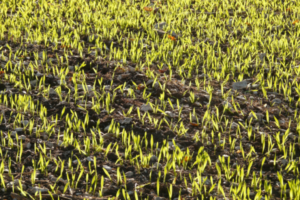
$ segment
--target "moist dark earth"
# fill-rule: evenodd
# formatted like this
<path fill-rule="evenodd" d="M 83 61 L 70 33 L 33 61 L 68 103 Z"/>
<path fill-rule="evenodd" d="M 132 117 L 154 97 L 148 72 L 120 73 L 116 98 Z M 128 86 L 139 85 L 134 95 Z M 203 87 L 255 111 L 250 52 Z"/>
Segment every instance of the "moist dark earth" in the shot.
<path fill-rule="evenodd" d="M 230 2 L 228 8 L 220 2 L 214 4 L 206 2 L 209 8 L 205 9 L 200 1 L 191 1 L 185 5 L 181 4 L 177 7 L 171 1 L 149 2 L 109 1 L 38 1 L 31 4 L 18 0 L 14 3 L 7 1 L 0 2 L 1 12 L 1 28 L 0 37 L 1 60 L 0 105 L 1 109 L 0 196 L 4 199 L 142 199 L 157 200 L 170 199 L 174 200 L 191 199 L 299 199 L 299 159 L 300 153 L 299 124 L 299 48 L 297 44 L 299 36 L 299 12 L 296 8 L 299 3 L 275 1 L 266 4 L 250 2 L 243 5 L 237 1 Z M 106 35 L 103 26 L 86 22 L 84 17 L 89 13 L 95 17 L 99 12 L 109 22 L 106 29 L 112 36 Z M 27 28 L 12 24 L 11 19 L 31 19 L 35 23 L 22 22 Z M 48 42 L 44 39 L 40 42 L 31 39 L 37 29 L 41 35 L 48 35 Z M 131 23 L 129 12 L 141 12 L 138 24 Z M 171 22 L 166 22 L 165 16 L 174 16 L 175 8 L 185 17 L 173 17 Z M 57 12 L 51 15 L 46 5 L 57 7 Z M 141 55 L 120 57 L 118 51 Z M 267 21 L 259 24 L 253 21 L 254 17 Z M 26 5 L 30 7 L 27 14 L 21 14 Z M 124 24 L 118 21 L 119 17 L 125 18 Z M 65 35 L 72 39 L 68 44 Z M 119 9 L 109 5 L 120 5 Z M 153 52 L 158 56 L 149 57 Z M 82 27 L 86 27 L 87 31 L 82 31 Z"/>

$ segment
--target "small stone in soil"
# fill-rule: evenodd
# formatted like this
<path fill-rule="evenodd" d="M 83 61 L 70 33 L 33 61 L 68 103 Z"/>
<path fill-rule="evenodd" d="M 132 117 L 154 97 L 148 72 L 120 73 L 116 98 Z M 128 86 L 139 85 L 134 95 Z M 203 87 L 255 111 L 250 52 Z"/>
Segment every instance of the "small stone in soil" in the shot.
<path fill-rule="evenodd" d="M 131 171 L 129 171 L 125 173 L 125 176 L 128 178 L 130 178 L 134 176 L 134 173 Z"/>
<path fill-rule="evenodd" d="M 232 84 L 233 91 L 234 90 L 238 90 L 247 88 L 247 81 L 242 81 L 240 82 L 236 82 Z"/>
<path fill-rule="evenodd" d="M 151 156 L 149 164 L 150 163 L 151 164 L 156 163 L 158 159 L 157 158 L 154 154 L 153 156 Z"/>

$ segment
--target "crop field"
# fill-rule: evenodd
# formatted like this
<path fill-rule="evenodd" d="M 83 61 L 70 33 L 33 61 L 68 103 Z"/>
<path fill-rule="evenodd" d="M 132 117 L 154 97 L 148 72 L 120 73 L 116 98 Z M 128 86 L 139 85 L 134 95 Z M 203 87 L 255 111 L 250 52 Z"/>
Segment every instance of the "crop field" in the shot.
<path fill-rule="evenodd" d="M 300 2 L 283 0 L 61 0 L 0 0 L 0 199 L 13 200 L 41 199 L 82 200 L 86 199 L 95 200 L 145 200 L 213 200 L 265 200 L 300 199 L 300 109 Z"/>

